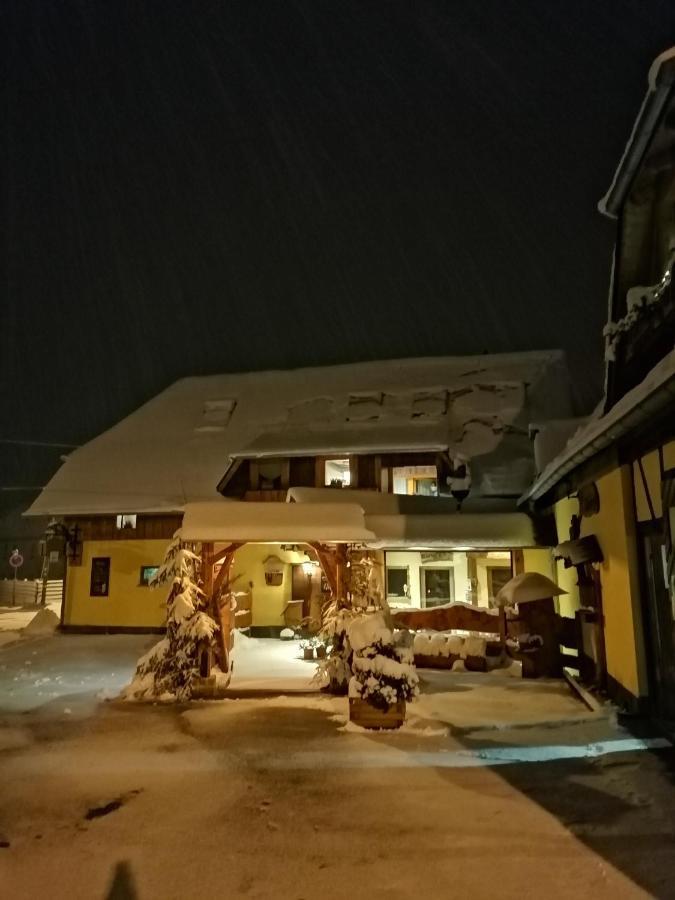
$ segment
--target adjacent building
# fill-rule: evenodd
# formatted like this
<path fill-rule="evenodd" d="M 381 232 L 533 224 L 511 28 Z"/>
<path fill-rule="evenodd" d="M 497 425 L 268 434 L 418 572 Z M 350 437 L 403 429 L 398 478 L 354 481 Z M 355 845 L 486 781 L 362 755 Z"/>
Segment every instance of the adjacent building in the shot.
<path fill-rule="evenodd" d="M 582 423 L 549 423 L 534 429 L 540 457 L 540 473 L 523 498 L 531 511 L 553 510 L 561 543 L 558 548 L 558 578 L 574 605 L 582 605 L 600 627 L 598 645 L 586 650 L 603 661 L 607 691 L 622 704 L 671 721 L 675 716 L 675 579 L 673 547 L 675 520 L 675 299 L 672 282 L 675 247 L 675 49 L 657 58 L 649 74 L 649 87 L 627 147 L 608 192 L 599 205 L 601 212 L 617 221 L 617 233 L 607 322 L 605 394 L 594 415 Z"/>

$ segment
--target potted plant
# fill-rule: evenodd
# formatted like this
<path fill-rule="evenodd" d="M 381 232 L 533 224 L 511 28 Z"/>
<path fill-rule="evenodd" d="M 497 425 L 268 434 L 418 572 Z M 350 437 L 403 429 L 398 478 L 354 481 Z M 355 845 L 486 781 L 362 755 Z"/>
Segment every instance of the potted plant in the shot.
<path fill-rule="evenodd" d="M 309 638 L 311 639 L 304 640 L 300 642 L 300 647 L 303 652 L 303 658 L 306 660 L 314 660 L 314 652 L 316 644 L 316 640 L 313 638 Z"/>
<path fill-rule="evenodd" d="M 393 632 L 387 625 L 384 613 L 377 612 L 359 616 L 350 623 L 348 630 L 348 637 L 353 653 L 351 666 L 353 673 L 349 683 L 349 702 L 350 720 L 363 727 L 374 729 L 398 729 L 405 719 L 406 702 L 415 698 L 419 692 L 419 680 L 414 666 L 412 647 L 395 638 Z"/>
<path fill-rule="evenodd" d="M 326 659 L 327 655 L 327 649 L 325 643 L 321 642 L 322 641 L 317 641 L 315 649 L 316 659 Z"/>

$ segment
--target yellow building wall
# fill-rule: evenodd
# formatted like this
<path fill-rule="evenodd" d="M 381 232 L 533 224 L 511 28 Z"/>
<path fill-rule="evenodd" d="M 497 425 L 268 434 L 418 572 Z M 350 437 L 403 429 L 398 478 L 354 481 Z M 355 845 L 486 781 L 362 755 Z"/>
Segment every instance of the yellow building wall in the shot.
<path fill-rule="evenodd" d="M 563 560 L 556 560 L 554 569 L 555 575 L 554 579 L 561 589 L 567 592 L 558 598 L 557 603 L 559 614 L 568 617 L 574 617 L 576 611 L 581 606 L 577 584 L 577 575 L 575 567 L 565 568 Z M 573 515 L 578 515 L 579 508 L 578 501 L 574 498 L 564 498 L 555 505 L 554 511 L 558 540 L 562 542 L 569 539 L 570 523 Z"/>
<path fill-rule="evenodd" d="M 165 611 L 166 587 L 150 588 L 139 584 L 141 566 L 161 565 L 168 543 L 167 539 L 149 540 L 83 541 L 82 564 L 78 566 L 69 565 L 67 571 L 64 616 L 64 625 L 91 626 L 132 627 L 140 628 L 160 627 L 165 624 Z M 110 572 L 109 593 L 107 597 L 90 597 L 91 563 L 94 557 L 110 557 Z"/>
<path fill-rule="evenodd" d="M 637 550 L 630 466 L 623 466 L 602 477 L 596 482 L 600 497 L 600 510 L 598 514 L 582 520 L 582 536 L 596 534 L 605 560 L 600 566 L 607 666 L 608 673 L 636 697 L 647 694 L 647 685 L 640 604 Z"/>
<path fill-rule="evenodd" d="M 547 548 L 525 548 L 523 551 L 523 563 L 525 572 L 533 572 L 541 574 L 554 581 L 556 580 L 556 574 L 554 561 L 552 551 Z"/>
<path fill-rule="evenodd" d="M 655 518 L 660 518 L 662 514 L 660 464 L 658 451 L 653 451 L 642 458 L 642 465 L 648 490 L 653 504 Z M 633 466 L 633 476 L 635 495 L 635 504 L 637 520 L 642 522 L 651 520 L 651 514 L 639 464 L 634 461 Z M 675 468 L 675 442 L 671 442 L 663 447 L 663 458 L 664 469 Z"/>
<path fill-rule="evenodd" d="M 245 544 L 236 552 L 232 567 L 233 589 L 252 589 L 252 623 L 253 627 L 264 626 L 279 626 L 284 624 L 283 611 L 292 596 L 292 580 L 291 565 L 307 561 L 307 556 L 302 552 L 282 550 L 279 545 L 271 544 Z M 264 559 L 273 554 L 284 562 L 283 584 L 277 586 L 270 586 L 265 583 Z"/>

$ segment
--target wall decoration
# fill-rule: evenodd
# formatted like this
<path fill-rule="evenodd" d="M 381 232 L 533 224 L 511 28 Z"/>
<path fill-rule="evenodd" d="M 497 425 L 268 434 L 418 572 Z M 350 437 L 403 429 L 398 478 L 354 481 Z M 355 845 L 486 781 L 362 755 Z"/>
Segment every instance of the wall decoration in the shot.
<path fill-rule="evenodd" d="M 277 555 L 270 555 L 263 561 L 263 565 L 265 577 L 265 583 L 269 586 L 281 586 L 283 582 L 285 564 Z"/>

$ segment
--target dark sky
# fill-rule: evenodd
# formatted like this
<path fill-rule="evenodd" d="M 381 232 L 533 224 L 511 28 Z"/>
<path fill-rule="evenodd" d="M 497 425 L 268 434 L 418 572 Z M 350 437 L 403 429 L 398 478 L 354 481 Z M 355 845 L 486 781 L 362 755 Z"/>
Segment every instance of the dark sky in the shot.
<path fill-rule="evenodd" d="M 675 4 L 670 0 L 557 0 L 396 2 L 316 0 L 178 2 L 174 0 L 18 0 L 3 4 L 5 86 L 8 251 L 0 349 L 2 436 L 80 442 L 105 428 L 181 375 L 401 356 L 493 352 L 561 346 L 568 352 L 579 402 L 588 407 L 601 386 L 600 352 L 614 226 L 594 208 L 611 178 L 646 87 L 646 72 L 653 57 L 675 41 Z M 4 485 L 39 477 L 43 451 L 3 449 Z"/>

